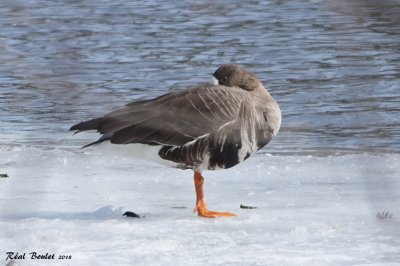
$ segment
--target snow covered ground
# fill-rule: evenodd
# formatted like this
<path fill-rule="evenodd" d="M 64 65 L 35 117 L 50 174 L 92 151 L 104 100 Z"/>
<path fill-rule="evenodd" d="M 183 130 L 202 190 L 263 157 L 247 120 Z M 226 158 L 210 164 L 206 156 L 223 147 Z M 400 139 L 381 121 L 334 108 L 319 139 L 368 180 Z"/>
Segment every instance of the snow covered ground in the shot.
<path fill-rule="evenodd" d="M 375 155 L 361 154 L 322 157 L 302 156 L 273 156 L 266 154 L 258 154 L 240 165 L 229 170 L 205 172 L 205 193 L 210 209 L 235 212 L 239 217 L 212 219 L 199 218 L 192 213 L 195 197 L 191 171 L 170 168 L 122 155 L 112 155 L 93 150 L 49 149 L 26 147 L 0 147 L 0 173 L 7 173 L 9 178 L 0 178 L 0 265 L 8 264 L 6 252 L 26 253 L 25 260 L 15 260 L 15 265 L 377 265 L 400 265 L 400 155 Z M 56 254 L 54 260 L 30 260 L 29 252 Z M 122 217 L 124 211 L 133 211 L 145 217 L 140 219 Z M 376 214 L 385 211 L 389 212 L 387 219 L 379 219 Z M 241 204 L 259 207 L 253 210 L 238 208 Z M 58 260 L 59 255 L 71 255 L 71 259 Z"/>

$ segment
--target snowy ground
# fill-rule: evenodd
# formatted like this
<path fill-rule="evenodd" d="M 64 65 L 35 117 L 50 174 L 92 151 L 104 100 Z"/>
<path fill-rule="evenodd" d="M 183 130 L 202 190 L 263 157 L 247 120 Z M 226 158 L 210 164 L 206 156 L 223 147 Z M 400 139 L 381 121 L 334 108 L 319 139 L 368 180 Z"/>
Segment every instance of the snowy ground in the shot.
<path fill-rule="evenodd" d="M 232 211 L 240 215 L 235 218 L 206 219 L 195 216 L 192 212 L 195 196 L 191 171 L 168 168 L 152 163 L 122 156 L 82 150 L 19 148 L 1 147 L 0 152 L 0 173 L 7 173 L 9 178 L 0 178 L 0 265 L 6 265 L 6 252 L 55 254 L 56 259 L 48 261 L 20 260 L 15 265 L 378 265 L 400 265 L 400 155 L 352 155 L 325 157 L 289 156 L 274 156 L 259 154 L 233 169 L 203 173 L 206 179 L 205 188 L 206 196 L 210 209 Z M 122 217 L 124 211 L 133 211 L 145 217 L 140 219 Z M 375 214 L 387 210 L 393 217 L 379 220 Z M 239 209 L 240 204 L 258 206 L 255 210 Z M 58 255 L 72 255 L 70 260 L 57 260 Z"/>

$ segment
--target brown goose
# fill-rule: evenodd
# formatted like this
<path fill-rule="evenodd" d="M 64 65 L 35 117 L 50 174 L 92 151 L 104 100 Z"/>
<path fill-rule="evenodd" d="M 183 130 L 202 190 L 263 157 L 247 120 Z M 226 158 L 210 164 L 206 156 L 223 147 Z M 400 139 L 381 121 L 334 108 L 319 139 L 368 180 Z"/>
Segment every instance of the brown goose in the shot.
<path fill-rule="evenodd" d="M 180 167 L 193 169 L 196 194 L 196 204 L 195 211 L 202 217 L 236 216 L 229 212 L 217 212 L 208 210 L 204 199 L 202 170 L 210 170 L 230 168 L 247 159 L 252 154 L 267 144 L 278 132 L 281 122 L 281 113 L 278 105 L 255 75 L 234 64 L 226 64 L 217 69 L 213 75 L 218 82 L 218 85 L 202 85 L 181 91 L 168 93 L 154 99 L 134 102 L 128 104 L 122 108 L 100 117 L 74 125 L 70 130 L 79 132 L 89 130 L 96 130 L 102 135 L 100 139 L 84 147 L 107 141 L 116 144 L 132 144 L 139 143 L 159 146 L 158 155 L 163 159 L 174 162 Z"/>

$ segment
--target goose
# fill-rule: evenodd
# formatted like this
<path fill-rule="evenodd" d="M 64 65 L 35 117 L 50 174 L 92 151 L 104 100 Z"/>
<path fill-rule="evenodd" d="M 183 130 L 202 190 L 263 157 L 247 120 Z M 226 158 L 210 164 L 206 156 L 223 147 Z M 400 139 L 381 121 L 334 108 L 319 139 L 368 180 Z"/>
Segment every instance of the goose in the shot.
<path fill-rule="evenodd" d="M 102 136 L 97 140 L 85 146 L 86 147 L 107 141 L 113 144 L 126 145 L 144 144 L 150 146 L 157 146 L 158 156 L 165 160 L 173 162 L 175 166 L 185 169 L 192 169 L 194 173 L 194 181 L 196 196 L 196 203 L 194 211 L 200 216 L 209 218 L 237 216 L 233 213 L 213 211 L 209 210 L 206 204 L 203 187 L 204 181 L 202 170 L 213 170 L 230 168 L 247 159 L 258 150 L 268 144 L 273 137 L 277 135 L 281 124 L 281 112 L 279 106 L 256 76 L 236 64 L 226 64 L 219 67 L 213 74 L 216 84 L 203 84 L 183 90 L 168 93 L 153 99 L 132 102 L 101 117 L 96 118 L 73 125 L 70 129 L 76 133 L 89 130 L 96 130 Z"/>

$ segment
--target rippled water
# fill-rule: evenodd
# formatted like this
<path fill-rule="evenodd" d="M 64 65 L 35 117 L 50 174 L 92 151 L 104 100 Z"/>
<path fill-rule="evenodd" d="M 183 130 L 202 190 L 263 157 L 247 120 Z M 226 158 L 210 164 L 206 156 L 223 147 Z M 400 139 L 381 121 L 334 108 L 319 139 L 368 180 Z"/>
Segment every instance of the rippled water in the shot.
<path fill-rule="evenodd" d="M 79 135 L 72 137 L 68 129 L 73 123 L 102 114 L 134 99 L 154 97 L 174 88 L 179 88 L 205 81 L 219 65 L 229 62 L 241 63 L 260 77 L 280 104 L 283 115 L 283 125 L 279 136 L 264 150 L 275 153 L 302 153 L 325 154 L 356 152 L 400 152 L 400 1 L 377 1 L 246 1 L 177 1 L 32 1 L 2 1 L 0 8 L 0 139 L 1 145 L 27 145 L 50 147 L 75 147 L 95 136 Z"/>

